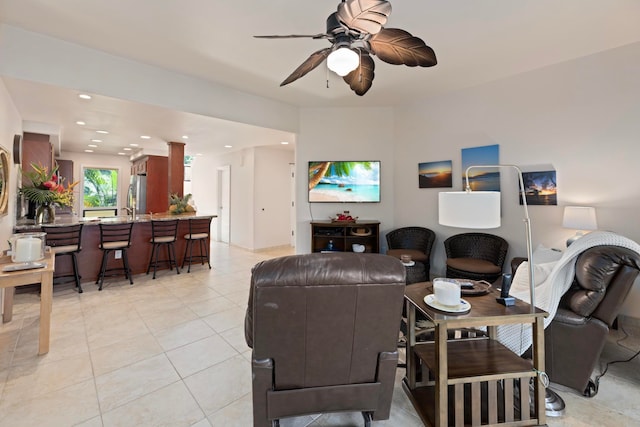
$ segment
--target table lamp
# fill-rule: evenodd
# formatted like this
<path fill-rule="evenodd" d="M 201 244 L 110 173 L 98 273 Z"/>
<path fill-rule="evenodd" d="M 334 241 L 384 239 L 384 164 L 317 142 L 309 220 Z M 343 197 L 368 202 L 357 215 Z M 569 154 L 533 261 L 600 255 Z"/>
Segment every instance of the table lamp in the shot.
<path fill-rule="evenodd" d="M 45 241 L 46 233 L 42 232 L 33 232 L 31 233 L 19 233 L 12 235 L 10 239 L 12 264 L 4 266 L 2 271 L 13 271 L 37 268 L 43 268 L 45 264 L 37 261 L 44 259 L 45 249 Z"/>
<path fill-rule="evenodd" d="M 594 207 L 572 206 L 566 206 L 564 210 L 562 227 L 577 230 L 575 235 L 569 238 L 566 243 L 567 247 L 568 247 L 574 242 L 585 234 L 584 231 L 596 230 L 597 228 L 596 212 Z"/>

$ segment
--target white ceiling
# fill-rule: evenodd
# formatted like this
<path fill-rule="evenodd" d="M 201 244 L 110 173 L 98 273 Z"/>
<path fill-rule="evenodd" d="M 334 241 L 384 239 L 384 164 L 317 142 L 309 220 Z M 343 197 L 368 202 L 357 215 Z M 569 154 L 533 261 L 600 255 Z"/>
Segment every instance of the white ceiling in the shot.
<path fill-rule="evenodd" d="M 325 40 L 299 39 L 270 40 L 256 39 L 252 35 L 277 34 L 314 34 L 324 32 L 326 17 L 336 9 L 339 0 L 299 1 L 124 0 L 0 0 L 0 20 L 5 23 L 152 65 L 206 79 L 247 92 L 299 106 L 385 106 L 412 103 L 431 96 L 470 87 L 605 50 L 640 41 L 640 0 L 414 0 L 392 1 L 393 11 L 386 26 L 404 29 L 421 38 L 435 50 L 439 63 L 433 68 L 411 68 L 386 64 L 376 59 L 375 79 L 371 90 L 361 98 L 355 95 L 342 80 L 328 73 L 323 65 L 287 87 L 279 87 L 280 82 L 312 53 L 329 45 Z M 257 130 L 212 118 L 165 110 L 101 96 L 88 103 L 78 103 L 67 90 L 6 78 L 5 83 L 25 121 L 60 124 L 63 150 L 76 151 L 86 148 L 88 133 L 75 125 L 76 117 L 97 115 L 111 125 L 110 152 L 120 151 L 124 143 L 143 134 L 151 135 L 159 148 L 168 140 L 179 141 L 183 134 L 191 136 L 186 145 L 192 154 L 198 149 L 198 139 L 215 135 L 221 140 L 237 140 L 235 133 L 241 130 L 251 132 L 243 137 L 245 141 L 255 141 Z M 264 143 L 277 144 L 293 135 L 274 130 Z"/>

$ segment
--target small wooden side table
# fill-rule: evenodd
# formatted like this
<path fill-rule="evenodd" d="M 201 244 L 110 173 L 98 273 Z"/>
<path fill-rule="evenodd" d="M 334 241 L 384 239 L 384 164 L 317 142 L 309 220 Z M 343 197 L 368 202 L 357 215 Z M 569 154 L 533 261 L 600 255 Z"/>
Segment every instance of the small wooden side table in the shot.
<path fill-rule="evenodd" d="M 408 329 L 406 375 L 403 381 L 403 387 L 426 426 L 437 427 L 474 425 L 545 426 L 545 391 L 536 373 L 544 371 L 544 330 L 543 319 L 549 314 L 517 299 L 515 305 L 506 307 L 496 302 L 497 291 L 491 288 L 488 294 L 463 298 L 472 305 L 468 312 L 455 315 L 438 311 L 425 303 L 424 297 L 432 293 L 431 282 L 408 284 L 405 291 Z M 497 326 L 509 324 L 531 324 L 534 344 L 533 361 L 525 360 L 494 339 Z M 435 340 L 431 342 L 416 342 L 415 332 L 416 310 L 434 323 Z M 487 328 L 488 338 L 448 339 L 448 330 L 483 327 Z M 533 396 L 534 412 L 529 414 L 529 381 L 532 377 L 536 379 Z M 514 411 L 514 392 L 517 384 L 521 384 L 518 401 L 521 412 Z"/>
<path fill-rule="evenodd" d="M 11 256 L 0 256 L 0 288 L 6 288 L 5 297 L 3 304 L 3 322 L 7 322 L 11 320 L 13 307 L 13 296 L 15 286 L 38 283 L 41 283 L 40 308 L 39 335 L 39 342 L 38 355 L 46 354 L 49 350 L 50 338 L 50 321 L 52 305 L 53 281 L 53 276 L 55 265 L 55 255 L 50 251 L 45 253 L 45 257 L 41 262 L 46 263 L 45 267 L 41 268 L 8 272 L 1 271 L 2 267 L 11 263 Z"/>

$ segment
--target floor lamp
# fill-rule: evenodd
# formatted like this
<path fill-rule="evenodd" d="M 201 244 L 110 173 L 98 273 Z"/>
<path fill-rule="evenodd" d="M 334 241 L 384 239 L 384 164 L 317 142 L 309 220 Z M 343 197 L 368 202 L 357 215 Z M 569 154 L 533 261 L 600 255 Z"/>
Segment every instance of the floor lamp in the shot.
<path fill-rule="evenodd" d="M 529 216 L 522 173 L 519 167 L 512 165 L 472 165 L 467 168 L 465 174 L 466 186 L 465 191 L 453 192 L 439 192 L 439 224 L 453 227 L 479 229 L 497 228 L 501 226 L 500 191 L 472 191 L 469 182 L 469 173 L 471 169 L 482 168 L 513 168 L 517 171 L 520 185 L 520 194 L 524 210 L 524 219 L 528 262 L 529 260 L 528 278 L 530 293 L 530 300 L 531 312 L 535 311 L 535 288 L 532 245 L 530 216 Z M 543 381 L 546 391 L 545 406 L 546 414 L 550 416 L 561 416 L 564 412 L 565 405 L 561 397 L 548 388 L 548 379 Z M 506 297 L 507 293 L 500 294 Z"/>
<path fill-rule="evenodd" d="M 520 192 L 524 209 L 524 218 L 526 237 L 527 255 L 530 266 L 533 262 L 533 257 L 530 219 L 525 195 L 523 179 L 521 170 L 516 165 L 472 165 L 467 168 L 465 173 L 466 185 L 465 191 L 453 192 L 439 192 L 439 224 L 453 227 L 477 229 L 499 228 L 501 224 L 500 191 L 472 191 L 469 182 L 469 173 L 471 169 L 482 168 L 515 168 L 518 174 L 520 185 Z M 529 268 L 528 282 L 529 280 L 531 310 L 535 311 L 535 300 L 534 273 L 533 268 Z"/>

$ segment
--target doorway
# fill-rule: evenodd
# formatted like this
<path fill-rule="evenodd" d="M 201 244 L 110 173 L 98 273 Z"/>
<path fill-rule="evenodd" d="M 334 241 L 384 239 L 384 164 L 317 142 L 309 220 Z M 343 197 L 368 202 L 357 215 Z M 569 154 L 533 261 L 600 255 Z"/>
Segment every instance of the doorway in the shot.
<path fill-rule="evenodd" d="M 230 169 L 230 164 L 217 168 L 218 196 L 219 194 L 217 214 L 218 216 L 217 227 L 218 240 L 225 243 L 230 243 Z"/>
<path fill-rule="evenodd" d="M 290 246 L 295 248 L 296 236 L 296 209 L 295 202 L 296 198 L 295 175 L 295 163 L 290 163 L 290 174 L 291 178 L 290 185 L 290 195 L 291 199 L 290 210 L 290 226 L 291 230 L 290 239 Z"/>

